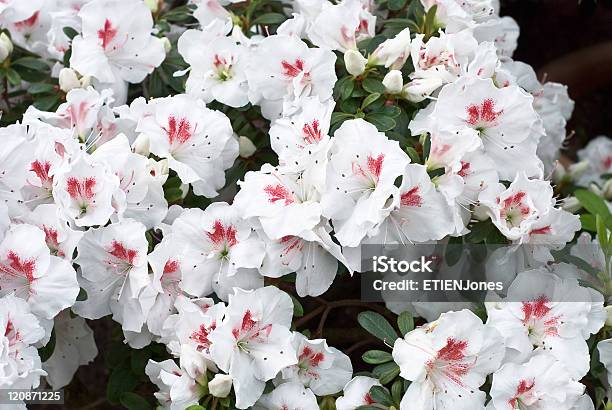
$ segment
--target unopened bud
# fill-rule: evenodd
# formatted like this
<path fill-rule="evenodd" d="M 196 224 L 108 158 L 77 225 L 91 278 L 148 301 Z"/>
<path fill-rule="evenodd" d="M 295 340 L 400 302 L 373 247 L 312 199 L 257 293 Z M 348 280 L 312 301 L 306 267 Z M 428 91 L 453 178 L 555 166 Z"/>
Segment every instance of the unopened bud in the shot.
<path fill-rule="evenodd" d="M 144 156 L 148 156 L 150 153 L 150 142 L 149 137 L 145 134 L 140 134 L 136 139 L 132 145 L 133 152 Z"/>
<path fill-rule="evenodd" d="M 222 374 L 216 374 L 212 380 L 208 384 L 209 391 L 212 396 L 220 398 L 224 398 L 228 396 L 230 392 L 232 385 L 232 377 L 228 375 Z"/>
<path fill-rule="evenodd" d="M 92 77 L 90 76 L 82 76 L 80 80 L 81 84 L 81 88 L 86 88 L 90 86 L 92 82 Z"/>
<path fill-rule="evenodd" d="M 564 210 L 572 213 L 576 212 L 582 208 L 582 206 L 579 200 L 575 197 L 568 197 L 563 200 L 561 207 Z"/>
<path fill-rule="evenodd" d="M 62 91 L 66 93 L 73 89 L 77 88 L 81 88 L 81 83 L 76 73 L 73 69 L 65 67 L 60 70 L 59 75 L 59 86 Z"/>
<path fill-rule="evenodd" d="M 385 87 L 386 92 L 390 94 L 395 94 L 399 93 L 402 89 L 403 85 L 402 73 L 398 70 L 390 70 L 385 76 L 382 82 Z"/>
<path fill-rule="evenodd" d="M 612 305 L 604 306 L 607 313 L 607 318 L 605 324 L 607 326 L 612 327 Z"/>
<path fill-rule="evenodd" d="M 599 196 L 603 196 L 603 193 L 600 187 L 593 183 L 592 182 L 588 188 L 589 190 Z"/>
<path fill-rule="evenodd" d="M 256 151 L 256 147 L 250 139 L 244 136 L 240 136 L 239 139 L 239 153 L 240 157 L 244 158 L 248 158 L 252 156 Z"/>
<path fill-rule="evenodd" d="M 587 161 L 583 161 L 570 165 L 569 169 L 569 173 L 572 179 L 576 179 L 583 175 L 590 167 L 589 162 Z"/>
<path fill-rule="evenodd" d="M 172 46 L 168 38 L 163 36 L 162 41 L 164 48 L 164 49 L 167 54 L 172 48 Z"/>
<path fill-rule="evenodd" d="M 354 76 L 358 76 L 362 74 L 365 70 L 366 66 L 368 60 L 364 57 L 356 50 L 349 49 L 345 52 L 344 56 L 344 60 L 346 69 L 350 74 Z"/>
<path fill-rule="evenodd" d="M 608 179 L 604 184 L 602 189 L 604 198 L 607 200 L 611 200 L 612 202 L 612 178 L 610 179 Z"/>
<path fill-rule="evenodd" d="M 426 78 L 424 79 L 416 79 L 404 86 L 403 90 L 403 94 L 406 99 L 412 102 L 419 102 L 424 100 L 443 84 L 441 78 Z"/>
<path fill-rule="evenodd" d="M 0 62 L 3 62 L 9 57 L 13 50 L 13 44 L 11 40 L 6 34 L 7 33 L 4 33 L 0 34 Z"/>
<path fill-rule="evenodd" d="M 567 174 L 566 170 L 564 166 L 564 165 L 559 162 L 556 162 L 552 174 L 552 180 L 555 184 L 559 184 L 563 181 Z"/>
<path fill-rule="evenodd" d="M 157 12 L 159 9 L 159 0 L 144 0 L 145 5 L 150 9 L 152 13 L 157 13 Z"/>

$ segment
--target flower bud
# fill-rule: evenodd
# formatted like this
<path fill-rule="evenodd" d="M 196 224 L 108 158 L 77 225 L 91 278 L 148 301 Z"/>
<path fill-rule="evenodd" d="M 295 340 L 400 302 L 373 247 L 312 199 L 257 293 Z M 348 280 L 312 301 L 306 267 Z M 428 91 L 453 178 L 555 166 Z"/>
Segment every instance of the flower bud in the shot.
<path fill-rule="evenodd" d="M 607 326 L 612 327 L 612 305 L 604 306 L 607 313 L 607 318 L 605 324 Z"/>
<path fill-rule="evenodd" d="M 576 212 L 582 208 L 582 206 L 579 200 L 575 197 L 568 197 L 563 200 L 561 207 L 561 208 L 566 211 L 571 212 Z"/>
<path fill-rule="evenodd" d="M 149 137 L 145 134 L 140 134 L 136 139 L 132 145 L 133 152 L 144 156 L 148 156 L 150 152 L 150 142 Z"/>
<path fill-rule="evenodd" d="M 607 200 L 612 200 L 612 179 L 608 179 L 604 184 L 602 189 L 604 198 Z"/>
<path fill-rule="evenodd" d="M 567 174 L 566 170 L 564 166 L 564 165 L 559 162 L 556 162 L 555 166 L 552 173 L 552 180 L 555 184 L 559 184 L 563 181 Z"/>
<path fill-rule="evenodd" d="M 441 78 L 425 78 L 423 79 L 416 79 L 404 86 L 403 90 L 403 94 L 406 99 L 412 102 L 419 102 L 424 100 L 443 84 Z"/>
<path fill-rule="evenodd" d="M 344 60 L 346 68 L 349 73 L 354 76 L 358 76 L 362 74 L 365 70 L 366 65 L 368 60 L 364 57 L 356 50 L 349 49 L 345 52 L 344 56 Z"/>
<path fill-rule="evenodd" d="M 9 56 L 12 53 L 13 49 L 13 45 L 10 38 L 5 34 L 7 33 L 3 33 L 1 34 L 0 35 L 0 62 L 4 62 Z"/>
<path fill-rule="evenodd" d="M 592 182 L 588 188 L 589 190 L 599 196 L 603 196 L 603 193 L 600 187 L 593 183 Z"/>
<path fill-rule="evenodd" d="M 398 70 L 390 70 L 385 76 L 382 82 L 385 87 L 386 92 L 390 94 L 395 94 L 399 93 L 402 89 L 403 85 L 402 73 Z"/>
<path fill-rule="evenodd" d="M 152 13 L 156 13 L 159 9 L 159 0 L 144 0 L 145 5 L 150 9 Z"/>
<path fill-rule="evenodd" d="M 248 158 L 254 154 L 256 150 L 256 147 L 250 139 L 244 136 L 240 136 L 239 139 L 239 153 L 240 157 L 244 158 Z"/>
<path fill-rule="evenodd" d="M 231 376 L 218 373 L 214 377 L 208 384 L 209 391 L 212 396 L 220 398 L 224 398 L 228 396 L 230 392 L 232 385 L 232 380 Z"/>
<path fill-rule="evenodd" d="M 569 167 L 569 173 L 572 179 L 576 179 L 583 175 L 590 167 L 589 162 L 587 161 L 583 161 L 573 164 Z"/>
<path fill-rule="evenodd" d="M 66 93 L 73 89 L 82 87 L 80 82 L 76 73 L 73 69 L 65 67 L 60 70 L 59 75 L 59 86 L 62 91 Z"/>
<path fill-rule="evenodd" d="M 86 88 L 90 86 L 92 82 L 92 77 L 90 76 L 82 76 L 80 80 L 81 84 L 81 88 Z"/>
<path fill-rule="evenodd" d="M 168 38 L 163 36 L 162 41 L 164 48 L 164 49 L 167 54 L 172 48 L 172 46 Z"/>
<path fill-rule="evenodd" d="M 188 184 L 182 183 L 180 187 L 181 193 L 182 191 L 181 198 L 181 199 L 185 199 L 189 191 L 190 185 L 191 184 Z"/>

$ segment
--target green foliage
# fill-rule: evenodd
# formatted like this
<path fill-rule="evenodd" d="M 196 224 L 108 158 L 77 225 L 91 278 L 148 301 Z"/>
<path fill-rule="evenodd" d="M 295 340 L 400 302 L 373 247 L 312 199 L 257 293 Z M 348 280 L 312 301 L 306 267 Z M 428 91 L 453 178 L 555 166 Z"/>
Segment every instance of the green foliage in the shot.
<path fill-rule="evenodd" d="M 393 344 L 398 337 L 397 333 L 385 318 L 378 313 L 370 311 L 362 312 L 358 315 L 358 321 L 361 326 L 372 335 L 389 344 Z"/>

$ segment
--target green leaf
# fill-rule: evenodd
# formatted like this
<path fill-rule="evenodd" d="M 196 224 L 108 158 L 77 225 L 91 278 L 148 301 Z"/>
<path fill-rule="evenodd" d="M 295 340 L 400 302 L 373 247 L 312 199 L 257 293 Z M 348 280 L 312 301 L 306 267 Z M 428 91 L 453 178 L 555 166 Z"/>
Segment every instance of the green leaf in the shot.
<path fill-rule="evenodd" d="M 121 396 L 124 392 L 128 392 L 134 389 L 138 383 L 138 377 L 131 371 L 129 362 L 124 362 L 116 368 L 114 368 L 108 380 L 106 393 L 108 401 L 112 404 L 118 404 Z"/>
<path fill-rule="evenodd" d="M 136 374 L 143 374 L 145 367 L 152 355 L 151 349 L 135 349 L 131 351 L 130 363 L 132 371 Z"/>
<path fill-rule="evenodd" d="M 6 72 L 6 76 L 9 83 L 15 86 L 16 86 L 20 85 L 22 80 L 21 77 L 17 71 L 11 68 L 9 68 Z"/>
<path fill-rule="evenodd" d="M 353 92 L 355 85 L 354 79 L 351 77 L 345 77 L 343 82 L 339 85 L 339 89 L 340 99 L 345 100 L 349 98 Z"/>
<path fill-rule="evenodd" d="M 590 213 L 594 215 L 600 215 L 603 219 L 603 221 L 608 228 L 608 229 L 612 229 L 612 215 L 609 210 L 603 198 L 592 192 L 584 189 L 579 189 L 574 192 L 574 194 L 584 208 Z"/>
<path fill-rule="evenodd" d="M 373 386 L 369 392 L 371 398 L 375 402 L 386 406 L 390 406 L 394 404 L 393 400 L 389 391 L 385 388 L 381 386 Z"/>
<path fill-rule="evenodd" d="M 403 311 L 398 317 L 397 321 L 399 330 L 400 330 L 401 335 L 405 335 L 410 332 L 414 329 L 414 319 L 411 313 L 407 311 Z"/>
<path fill-rule="evenodd" d="M 594 215 L 588 214 L 581 214 L 580 216 L 581 226 L 582 224 L 582 229 L 585 230 L 592 232 L 596 232 L 596 219 Z"/>
<path fill-rule="evenodd" d="M 280 24 L 288 18 L 284 15 L 279 13 L 267 13 L 261 15 L 251 22 L 251 25 L 271 25 Z"/>
<path fill-rule="evenodd" d="M 488 220 L 480 221 L 474 224 L 470 229 L 470 231 L 465 237 L 466 242 L 473 243 L 479 243 L 484 242 L 485 239 L 494 228 L 494 225 Z"/>
<path fill-rule="evenodd" d="M 416 163 L 421 163 L 421 159 L 418 153 L 413 147 L 409 146 L 405 148 L 406 153 L 408 154 L 411 160 L 411 162 Z"/>
<path fill-rule="evenodd" d="M 373 374 L 379 379 L 380 383 L 384 385 L 388 383 L 398 376 L 400 372 L 399 366 L 394 362 L 390 362 L 376 366 L 373 370 Z"/>
<path fill-rule="evenodd" d="M 74 28 L 67 26 L 63 28 L 64 35 L 65 34 L 71 41 L 76 35 L 77 37 L 78 33 Z"/>
<path fill-rule="evenodd" d="M 389 10 L 391 10 L 395 11 L 400 10 L 405 7 L 408 1 L 409 0 L 389 0 L 388 2 L 388 6 Z"/>
<path fill-rule="evenodd" d="M 381 364 L 389 362 L 393 360 L 392 356 L 389 352 L 378 350 L 371 350 L 366 352 L 362 355 L 362 359 L 365 363 L 372 364 Z"/>
<path fill-rule="evenodd" d="M 391 390 L 391 394 L 393 399 L 395 403 L 400 403 L 401 399 L 403 395 L 403 381 L 400 379 L 396 379 L 392 385 Z"/>
<path fill-rule="evenodd" d="M 192 405 L 188 407 L 184 410 L 205 410 L 207 409 L 202 406 L 198 405 Z"/>
<path fill-rule="evenodd" d="M 11 66 L 19 66 L 31 69 L 35 71 L 49 71 L 49 66 L 40 59 L 32 57 L 24 57 L 19 59 L 12 62 Z"/>
<path fill-rule="evenodd" d="M 364 109 L 373 103 L 380 98 L 381 94 L 379 93 L 374 93 L 367 96 L 362 103 L 361 108 Z"/>
<path fill-rule="evenodd" d="M 48 95 L 35 99 L 33 105 L 37 108 L 43 111 L 49 111 L 53 107 L 59 102 L 59 95 L 55 94 L 51 94 L 53 95 Z"/>
<path fill-rule="evenodd" d="M 51 337 L 46 345 L 38 350 L 39 355 L 41 360 L 41 362 L 46 362 L 52 355 L 55 349 L 56 341 L 55 329 L 52 329 Z"/>
<path fill-rule="evenodd" d="M 302 317 L 304 314 L 304 309 L 302 305 L 298 299 L 293 296 L 291 296 L 291 298 L 293 302 L 293 316 L 296 317 Z"/>
<path fill-rule="evenodd" d="M 396 124 L 395 120 L 387 116 L 375 113 L 371 113 L 366 115 L 365 119 L 369 122 L 376 126 L 378 130 L 382 132 L 390 130 L 395 128 Z"/>
<path fill-rule="evenodd" d="M 27 90 L 29 94 L 40 94 L 54 92 L 56 88 L 53 84 L 43 83 L 34 83 L 29 86 Z"/>
<path fill-rule="evenodd" d="M 435 29 L 435 18 L 437 10 L 437 5 L 434 4 L 427 12 L 426 17 L 425 15 L 424 31 L 424 35 L 425 33 L 428 37 L 429 36 L 434 33 Z"/>
<path fill-rule="evenodd" d="M 385 88 L 381 80 L 374 78 L 370 77 L 363 79 L 362 85 L 363 89 L 370 93 L 370 94 L 377 93 L 383 94 L 385 92 Z"/>
<path fill-rule="evenodd" d="M 137 394 L 130 392 L 126 392 L 120 395 L 120 403 L 129 410 L 148 410 L 153 407 L 141 396 Z"/>
<path fill-rule="evenodd" d="M 388 344 L 393 344 L 398 337 L 397 333 L 385 318 L 378 313 L 370 311 L 362 312 L 358 315 L 358 322 L 364 329 L 374 336 L 384 341 Z"/>
<path fill-rule="evenodd" d="M 354 115 L 352 114 L 340 112 L 333 112 L 331 118 L 331 124 L 333 124 L 344 121 L 349 119 L 353 119 Z"/>

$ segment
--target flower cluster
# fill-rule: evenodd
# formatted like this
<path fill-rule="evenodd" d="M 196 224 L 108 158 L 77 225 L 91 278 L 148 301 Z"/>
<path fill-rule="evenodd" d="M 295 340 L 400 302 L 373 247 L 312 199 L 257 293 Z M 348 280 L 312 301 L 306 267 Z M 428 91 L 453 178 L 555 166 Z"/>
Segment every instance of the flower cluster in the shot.
<path fill-rule="evenodd" d="M 316 409 L 320 408 L 481 409 L 590 409 L 603 403 L 605 394 L 585 392 L 584 377 L 608 386 L 612 381 L 612 339 L 601 340 L 611 324 L 604 304 L 611 295 L 612 217 L 612 142 L 601 136 L 578 153 L 580 161 L 566 169 L 557 163 L 573 105 L 563 84 L 539 81 L 530 65 L 512 60 L 519 28 L 512 18 L 499 16 L 499 3 L 493 0 L 366 0 L 269 2 L 195 1 L 176 9 L 162 1 L 120 0 L 0 1 L 0 47 L 6 88 L 35 97 L 0 133 L 0 330 L 0 389 L 34 389 L 42 377 L 55 389 L 68 385 L 78 367 L 95 359 L 98 349 L 87 321 L 109 316 L 121 326 L 123 341 L 135 350 L 163 344 L 165 353 L 148 361 L 142 369 L 157 389 L 155 398 L 163 408 Z M 371 374 L 354 376 L 352 358 L 320 338 L 330 306 L 325 308 L 317 333 L 300 330 L 292 318 L 303 314 L 301 300 L 323 296 L 340 276 L 361 275 L 360 250 L 363 245 L 450 244 L 506 244 L 494 252 L 485 274 L 508 285 L 505 293 L 484 303 L 391 303 L 378 308 L 399 315 L 401 339 L 388 323 L 362 325 L 375 336 L 381 328 L 393 350 L 364 355 L 367 363 L 380 365 Z M 609 371 L 607 380 L 590 373 L 594 351 Z M 413 315 L 429 321 L 414 329 Z M 16 111 L 6 92 L 5 109 Z M 569 248 L 564 261 L 556 255 Z"/>

